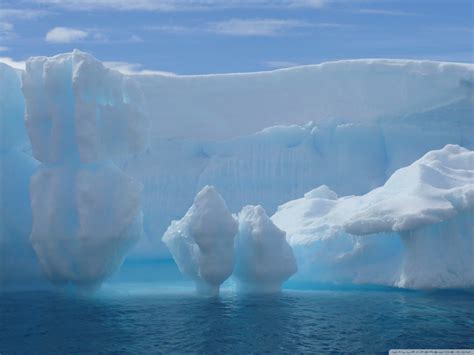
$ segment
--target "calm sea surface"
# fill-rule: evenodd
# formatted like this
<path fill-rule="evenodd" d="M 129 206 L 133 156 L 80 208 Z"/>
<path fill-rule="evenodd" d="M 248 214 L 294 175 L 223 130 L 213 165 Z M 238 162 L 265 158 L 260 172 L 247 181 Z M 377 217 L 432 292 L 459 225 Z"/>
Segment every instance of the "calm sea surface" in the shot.
<path fill-rule="evenodd" d="M 20 292 L 0 294 L 0 354 L 27 353 L 34 354 L 51 353 L 121 352 L 140 353 L 272 353 L 385 352 L 392 348 L 474 348 L 474 294 L 461 292 L 428 293 L 381 290 L 285 291 L 278 295 L 268 296 L 243 296 L 225 290 L 219 298 L 203 298 L 194 296 L 190 290 L 170 289 L 155 289 L 134 285 L 123 288 L 110 287 L 93 297 L 82 297 L 56 292 Z"/>

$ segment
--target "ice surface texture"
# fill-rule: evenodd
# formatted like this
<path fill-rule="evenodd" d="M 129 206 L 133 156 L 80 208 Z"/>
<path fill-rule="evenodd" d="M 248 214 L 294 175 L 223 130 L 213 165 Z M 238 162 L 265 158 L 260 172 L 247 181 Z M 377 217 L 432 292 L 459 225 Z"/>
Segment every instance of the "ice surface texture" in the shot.
<path fill-rule="evenodd" d="M 111 163 L 94 167 L 42 166 L 34 175 L 31 182 L 31 201 L 34 219 L 31 241 L 43 269 L 50 280 L 59 285 L 71 282 L 80 287 L 94 289 L 120 266 L 127 252 L 142 234 L 142 218 L 140 204 L 141 184 L 128 177 Z"/>
<path fill-rule="evenodd" d="M 182 219 L 178 221 L 173 221 L 163 237 L 163 240 L 169 248 L 181 272 L 189 276 L 195 281 L 198 293 L 216 295 L 219 291 L 220 285 L 231 275 L 234 265 L 234 238 L 237 232 L 237 223 L 229 211 L 224 201 L 217 191 L 211 186 L 206 186 L 197 195 L 193 204 Z"/>
<path fill-rule="evenodd" d="M 414 288 L 450 288 L 474 286 L 474 182 L 474 152 L 455 145 L 448 145 L 442 149 L 430 152 L 411 165 L 396 171 L 384 185 L 362 196 L 351 196 L 334 199 L 321 198 L 310 193 L 303 198 L 289 202 L 281 206 L 272 218 L 275 224 L 287 232 L 290 243 L 294 248 L 306 278 L 316 281 L 336 280 L 354 282 L 377 283 Z"/>
<path fill-rule="evenodd" d="M 239 283 L 240 288 L 244 291 L 259 292 L 274 292 L 281 290 L 281 284 L 285 281 L 297 271 L 296 261 L 291 248 L 286 240 L 286 233 L 275 226 L 264 210 L 261 206 L 245 206 L 238 215 L 239 231 L 236 240 L 236 264 L 234 274 Z"/>
<path fill-rule="evenodd" d="M 32 147 L 33 156 L 42 163 L 31 179 L 30 190 L 33 219 L 31 242 L 44 272 L 50 281 L 59 285 L 73 284 L 82 289 L 88 290 L 95 289 L 120 266 L 125 256 L 143 233 L 143 217 L 141 207 L 142 184 L 131 178 L 115 165 L 114 159 L 120 159 L 143 150 L 147 145 L 148 123 L 141 92 L 134 80 L 108 69 L 91 57 L 78 51 L 50 58 L 39 57 L 28 60 L 23 75 L 23 90 L 26 108 L 25 121 Z"/>
<path fill-rule="evenodd" d="M 77 51 L 72 53 L 49 58 L 45 57 L 32 58 L 26 62 L 26 69 L 23 75 L 23 91 L 26 102 L 25 122 L 32 145 L 34 157 L 44 163 L 57 163 L 76 159 L 84 163 L 88 163 L 139 152 L 146 148 L 148 141 L 148 120 L 141 90 L 133 79 L 106 68 L 99 62 L 88 55 Z"/>

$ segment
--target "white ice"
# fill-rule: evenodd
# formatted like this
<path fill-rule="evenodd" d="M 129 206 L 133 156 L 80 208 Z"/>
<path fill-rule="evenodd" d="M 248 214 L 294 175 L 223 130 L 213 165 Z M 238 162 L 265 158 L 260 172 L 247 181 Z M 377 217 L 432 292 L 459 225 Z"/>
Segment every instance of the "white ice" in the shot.
<path fill-rule="evenodd" d="M 215 188 L 206 185 L 196 196 L 193 204 L 181 220 L 172 222 L 164 235 L 163 240 L 170 250 L 181 272 L 194 280 L 197 292 L 202 294 L 215 295 L 219 293 L 220 286 L 232 273 L 234 265 L 234 238 L 238 230 L 237 223 L 229 211 L 224 201 Z"/>
<path fill-rule="evenodd" d="M 312 190 L 307 196 L 308 214 L 317 217 L 341 202 L 336 196 L 363 195 L 385 184 L 395 171 L 411 164 L 428 152 L 452 143 L 474 150 L 473 99 L 474 65 L 410 60 L 349 60 L 260 73 L 191 76 L 125 75 L 109 69 L 87 54 L 75 52 L 51 57 L 38 57 L 28 60 L 21 81 L 14 70 L 4 65 L 0 66 L 0 146 L 2 162 L 2 222 L 1 262 L 10 271 L 21 253 L 34 267 L 36 260 L 28 240 L 32 222 L 28 184 L 40 161 L 40 170 L 75 171 L 70 174 L 58 174 L 65 185 L 75 187 L 73 179 L 83 171 L 111 169 L 129 178 L 133 186 L 143 185 L 138 214 L 142 213 L 144 234 L 129 257 L 138 260 L 145 258 L 171 258 L 160 238 L 172 220 L 182 218 L 197 192 L 207 185 L 214 185 L 225 200 L 229 210 L 235 214 L 246 205 L 260 205 L 271 215 L 279 205 L 299 197 Z M 371 234 L 360 236 L 343 231 L 340 237 L 318 240 L 328 245 L 319 249 L 320 268 L 313 268 L 313 278 L 349 282 L 373 282 L 418 288 L 420 277 L 410 278 L 413 272 L 403 274 L 392 272 L 405 256 L 405 244 L 412 240 L 401 236 L 404 227 L 414 228 L 413 218 L 418 212 L 415 203 L 407 208 L 406 220 L 396 217 L 384 203 L 378 207 L 387 208 L 389 219 L 373 210 L 371 221 L 355 218 L 344 227 L 358 234 L 362 225 Z M 434 207 L 441 215 L 423 214 L 424 221 L 441 220 L 441 228 L 457 228 L 470 219 L 444 219 L 447 210 L 437 202 Z M 463 284 L 462 276 L 457 282 L 433 268 L 433 278 L 440 275 L 441 279 L 426 284 L 445 286 Z M 50 209 L 59 201 L 36 200 L 34 214 Z M 429 224 L 413 229 L 428 235 L 434 233 Z M 124 191 L 119 199 L 128 199 L 136 193 L 134 188 Z M 40 180 L 47 185 L 35 187 L 34 196 L 49 186 L 49 179 Z M 400 231 L 379 232 L 389 225 Z M 302 266 L 296 277 L 309 275 Z M 313 249 L 309 251 L 313 262 L 316 242 L 312 240 Z M 24 109 L 27 137 L 22 121 Z M 135 221 L 125 228 L 135 229 Z M 11 231 L 21 225 L 21 233 Z M 54 223 L 44 230 L 58 228 Z M 302 215 L 295 214 L 294 221 L 299 220 Z M 314 191 L 321 184 L 328 187 Z"/>
<path fill-rule="evenodd" d="M 474 217 L 474 152 L 455 145 L 448 145 L 442 149 L 430 152 L 409 166 L 396 171 L 384 185 L 362 196 L 347 196 L 335 200 L 314 196 L 310 193 L 304 197 L 282 205 L 272 217 L 273 222 L 288 233 L 288 239 L 300 262 L 301 278 L 319 282 L 352 282 L 382 284 L 413 288 L 466 288 L 474 286 Z"/>
<path fill-rule="evenodd" d="M 238 281 L 240 289 L 246 292 L 261 292 L 266 293 L 279 291 L 283 282 L 293 275 L 297 270 L 296 261 L 291 248 L 286 240 L 286 233 L 275 226 L 264 210 L 261 206 L 245 206 L 238 215 L 239 229 L 235 242 L 236 254 L 236 262 L 234 275 Z"/>

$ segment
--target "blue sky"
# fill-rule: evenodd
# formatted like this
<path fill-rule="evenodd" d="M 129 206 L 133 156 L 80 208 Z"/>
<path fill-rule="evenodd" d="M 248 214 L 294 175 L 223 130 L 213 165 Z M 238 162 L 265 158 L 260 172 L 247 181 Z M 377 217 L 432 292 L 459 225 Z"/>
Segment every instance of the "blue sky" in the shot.
<path fill-rule="evenodd" d="M 26 58 L 37 55 L 52 55 L 78 48 L 123 71 L 136 71 L 151 70 L 190 74 L 257 71 L 302 64 L 310 64 L 333 60 L 353 58 L 407 58 L 465 62 L 473 62 L 473 40 L 474 0 L 230 0 L 0 0 L 0 60 L 20 67 Z"/>

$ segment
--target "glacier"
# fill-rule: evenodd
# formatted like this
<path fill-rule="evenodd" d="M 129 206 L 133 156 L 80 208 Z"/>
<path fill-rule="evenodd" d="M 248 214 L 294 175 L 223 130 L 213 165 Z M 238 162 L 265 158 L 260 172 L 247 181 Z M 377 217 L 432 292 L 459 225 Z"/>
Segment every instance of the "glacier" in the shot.
<path fill-rule="evenodd" d="M 455 243 L 438 267 L 432 267 L 431 279 L 421 271 L 407 250 L 416 251 L 436 242 L 441 246 L 449 238 L 445 231 L 463 229 L 472 237 L 469 212 L 431 224 L 402 231 L 384 228 L 362 235 L 354 221 L 351 232 L 316 242 L 322 245 L 317 268 L 308 273 L 300 248 L 294 244 L 293 230 L 276 222 L 278 207 L 305 194 L 308 201 L 320 200 L 317 209 L 305 211 L 318 220 L 334 205 L 352 195 L 364 196 L 382 186 L 400 171 L 432 151 L 437 151 L 449 144 L 474 150 L 474 66 L 470 64 L 386 59 L 348 60 L 264 72 L 189 76 L 149 74 L 123 74 L 107 68 L 92 56 L 76 51 L 52 57 L 35 57 L 28 60 L 24 71 L 17 71 L 0 63 L 0 156 L 1 160 L 0 281 L 4 285 L 31 279 L 42 280 L 44 274 L 53 282 L 95 288 L 117 270 L 124 259 L 140 261 L 172 258 L 161 238 L 171 222 L 183 217 L 199 191 L 208 185 L 214 186 L 225 201 L 230 213 L 238 213 L 246 205 L 261 205 L 279 228 L 286 232 L 298 263 L 298 271 L 293 278 L 332 282 L 385 284 L 400 287 L 471 287 L 469 248 L 464 248 L 457 267 L 448 263 L 456 252 Z M 442 252 L 434 250 L 424 256 L 425 263 Z M 453 267 L 459 278 L 447 275 Z M 295 209 L 294 221 L 303 212 Z M 107 221 L 98 220 L 99 216 L 107 216 Z M 419 237 L 410 239 L 410 232 Z"/>

